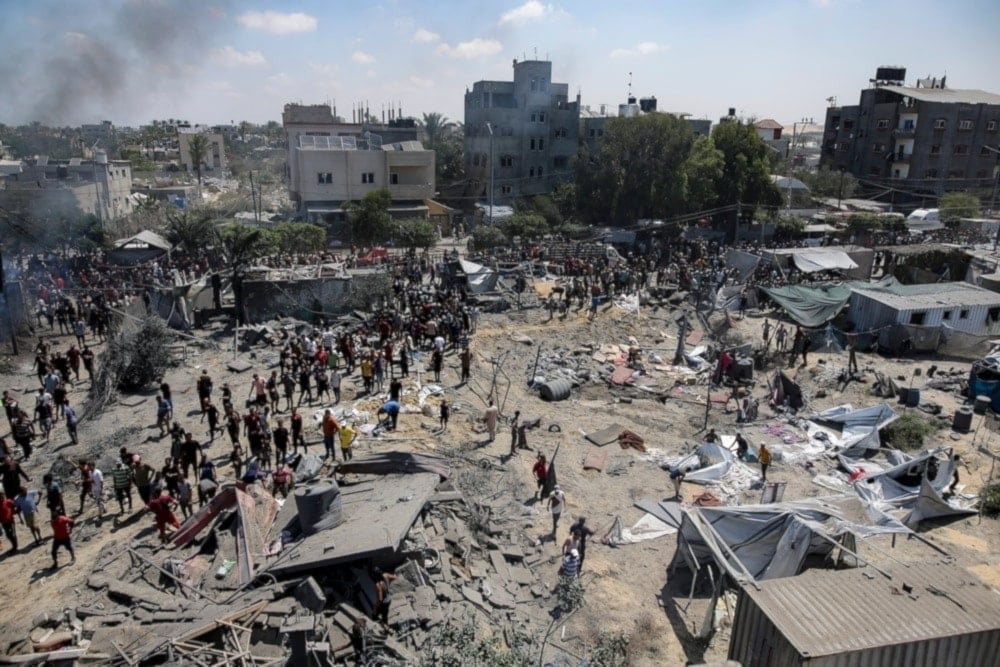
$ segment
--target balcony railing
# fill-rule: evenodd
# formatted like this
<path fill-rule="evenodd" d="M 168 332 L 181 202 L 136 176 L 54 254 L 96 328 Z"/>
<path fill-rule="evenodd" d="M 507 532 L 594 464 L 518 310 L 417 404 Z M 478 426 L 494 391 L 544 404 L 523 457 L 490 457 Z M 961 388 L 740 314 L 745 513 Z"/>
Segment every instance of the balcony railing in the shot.
<path fill-rule="evenodd" d="M 916 130 L 916 126 L 911 126 L 909 127 L 899 127 L 894 131 L 894 135 L 898 137 L 914 137 Z"/>
<path fill-rule="evenodd" d="M 395 184 L 388 186 L 390 194 L 393 199 L 410 200 L 418 200 L 428 198 L 433 196 L 433 187 L 429 184 L 422 185 L 418 184 Z"/>

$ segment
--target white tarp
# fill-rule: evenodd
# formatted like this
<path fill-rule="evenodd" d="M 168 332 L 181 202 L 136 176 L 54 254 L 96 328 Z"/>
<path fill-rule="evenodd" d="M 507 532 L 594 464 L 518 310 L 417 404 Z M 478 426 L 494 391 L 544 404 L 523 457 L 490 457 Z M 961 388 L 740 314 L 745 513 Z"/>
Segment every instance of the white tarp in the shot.
<path fill-rule="evenodd" d="M 858 269 L 858 265 L 854 261 L 846 252 L 838 250 L 803 250 L 793 253 L 792 258 L 797 268 L 804 273 L 809 273 L 821 271 Z"/>
<path fill-rule="evenodd" d="M 733 452 L 723 444 L 709 443 L 704 443 L 697 448 L 693 454 L 680 458 L 672 458 L 664 459 L 661 463 L 661 468 L 668 469 L 679 469 L 686 471 L 684 481 L 701 484 L 711 484 L 718 483 L 729 471 L 735 459 Z M 732 436 L 722 436 L 723 440 L 728 439 L 731 443 L 736 439 Z"/>
<path fill-rule="evenodd" d="M 630 544 L 653 539 L 676 533 L 677 529 L 668 525 L 650 513 L 646 513 L 643 517 L 630 528 L 622 528 L 618 542 L 622 544 Z"/>
<path fill-rule="evenodd" d="M 845 453 L 879 449 L 881 445 L 878 432 L 896 420 L 898 416 L 888 404 L 884 404 L 856 410 L 849 404 L 844 404 L 815 414 L 807 424 L 806 430 L 813 444 L 821 444 L 831 446 L 835 452 Z M 834 428 L 839 427 L 839 434 Z"/>
<path fill-rule="evenodd" d="M 476 293 L 482 293 L 496 290 L 496 285 L 499 275 L 496 271 L 482 265 L 463 259 L 459 259 L 462 270 L 466 275 L 468 286 L 471 292 Z"/>

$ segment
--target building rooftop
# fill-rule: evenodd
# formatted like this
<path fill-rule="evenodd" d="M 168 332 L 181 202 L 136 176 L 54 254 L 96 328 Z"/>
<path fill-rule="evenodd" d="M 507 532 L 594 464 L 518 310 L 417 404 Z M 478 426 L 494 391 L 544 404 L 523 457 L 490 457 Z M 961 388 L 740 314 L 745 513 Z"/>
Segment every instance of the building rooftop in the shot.
<path fill-rule="evenodd" d="M 889 90 L 921 101 L 951 103 L 1000 105 L 1000 95 L 976 89 L 928 88 L 922 88 L 899 86 L 882 86 L 881 90 Z"/>
<path fill-rule="evenodd" d="M 784 129 L 784 127 L 774 119 L 763 119 L 756 122 L 755 127 L 759 129 Z"/>
<path fill-rule="evenodd" d="M 873 284 L 869 287 L 852 287 L 853 291 L 896 310 L 903 311 L 942 307 L 977 306 L 1000 306 L 1000 294 L 965 282 L 946 282 L 925 284 L 881 286 Z"/>
<path fill-rule="evenodd" d="M 907 567 L 894 567 L 892 581 L 866 568 L 839 570 L 807 570 L 798 576 L 759 581 L 760 591 L 748 586 L 743 590 L 768 617 L 801 655 L 813 657 L 846 653 L 937 638 L 1000 630 L 1000 594 L 960 566 L 932 563 L 912 563 Z M 907 593 L 903 586 L 912 587 L 912 593 Z"/>

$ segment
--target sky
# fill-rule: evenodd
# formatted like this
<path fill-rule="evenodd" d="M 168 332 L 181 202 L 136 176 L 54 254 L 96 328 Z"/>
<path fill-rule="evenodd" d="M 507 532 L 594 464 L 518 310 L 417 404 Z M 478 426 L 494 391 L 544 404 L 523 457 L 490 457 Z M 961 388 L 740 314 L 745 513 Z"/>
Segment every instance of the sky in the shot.
<path fill-rule="evenodd" d="M 785 125 L 810 117 L 821 123 L 830 97 L 851 105 L 881 64 L 907 67 L 907 80 L 947 74 L 950 88 L 977 88 L 1000 93 L 1000 3 L 995 0 L 617 0 L 441 0 L 435 1 L 259 0 L 0 0 L 0 123 L 18 124 L 35 120 L 62 126 L 102 121 L 137 126 L 151 120 L 173 118 L 209 124 L 279 120 L 284 103 L 334 103 L 339 115 L 351 119 L 352 105 L 365 102 L 376 117 L 384 106 L 400 107 L 406 117 L 434 111 L 462 121 L 464 91 L 479 79 L 511 80 L 513 59 L 551 59 L 554 81 L 568 84 L 572 96 L 579 92 L 583 105 L 616 105 L 625 99 L 630 75 L 635 96 L 656 95 L 659 108 L 716 120 L 734 106 L 741 117 L 774 118 Z"/>

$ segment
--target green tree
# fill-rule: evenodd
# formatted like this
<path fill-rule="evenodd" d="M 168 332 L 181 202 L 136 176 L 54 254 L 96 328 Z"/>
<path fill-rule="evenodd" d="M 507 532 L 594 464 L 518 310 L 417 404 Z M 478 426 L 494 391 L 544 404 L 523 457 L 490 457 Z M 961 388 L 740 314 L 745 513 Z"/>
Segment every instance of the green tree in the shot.
<path fill-rule="evenodd" d="M 944 224 L 951 228 L 957 227 L 963 218 L 978 218 L 982 212 L 979 198 L 970 192 L 953 192 L 944 195 L 938 200 L 939 216 Z"/>
<path fill-rule="evenodd" d="M 563 216 L 552 196 L 546 195 L 536 195 L 530 201 L 530 210 L 543 218 L 550 229 L 555 229 L 560 227 L 563 222 Z"/>
<path fill-rule="evenodd" d="M 393 231 L 388 210 L 391 203 L 391 195 L 387 189 L 381 188 L 367 193 L 360 202 L 352 202 L 347 205 L 347 214 L 350 227 L 352 243 L 360 247 L 370 247 L 386 241 L 390 239 Z"/>
<path fill-rule="evenodd" d="M 412 250 L 419 249 L 427 249 L 435 245 L 438 239 L 437 228 L 430 220 L 423 218 L 407 218 L 393 222 L 393 239 L 397 245 Z"/>
<path fill-rule="evenodd" d="M 503 245 L 507 242 L 507 238 L 501 230 L 494 226 L 484 224 L 477 227 L 473 232 L 472 236 L 475 249 L 483 251 Z"/>
<path fill-rule="evenodd" d="M 273 237 L 264 233 L 262 229 L 249 227 L 237 224 L 231 224 L 221 229 L 220 237 L 228 259 L 228 265 L 232 272 L 232 286 L 238 323 L 242 325 L 247 323 L 248 319 L 245 306 L 245 300 L 243 288 L 247 270 L 253 262 L 260 258 L 274 253 L 276 249 L 273 243 Z"/>
<path fill-rule="evenodd" d="M 524 239 L 537 238 L 549 233 L 549 226 L 544 217 L 536 214 L 522 214 L 513 215 L 502 220 L 500 224 L 502 232 L 508 237 L 520 237 Z"/>
<path fill-rule="evenodd" d="M 427 143 L 432 146 L 438 141 L 453 124 L 442 114 L 437 112 L 431 112 L 422 114 L 422 122 L 427 139 Z"/>
<path fill-rule="evenodd" d="M 465 176 L 464 149 L 462 137 L 447 133 L 432 143 L 428 143 L 428 147 L 435 151 L 435 176 L 437 184 L 450 184 L 462 180 Z"/>
<path fill-rule="evenodd" d="M 288 222 L 275 225 L 270 231 L 274 236 L 275 245 L 283 252 L 298 253 L 318 252 L 325 249 L 327 244 L 326 229 L 319 225 L 308 223 Z"/>
<path fill-rule="evenodd" d="M 751 220 L 756 207 L 779 207 L 783 199 L 770 178 L 773 152 L 761 139 L 751 122 L 725 121 L 714 127 L 711 136 L 715 147 L 723 153 L 724 165 L 722 175 L 714 181 L 717 203 L 721 206 L 741 204 L 744 218 Z M 732 222 L 736 222 L 737 214 L 735 210 L 725 216 Z"/>
<path fill-rule="evenodd" d="M 617 225 L 633 225 L 638 219 L 670 217 L 685 212 L 686 189 L 684 167 L 694 140 L 694 134 L 687 122 L 670 114 L 650 114 L 637 117 L 613 119 L 607 123 L 603 140 L 593 158 L 585 152 L 577 163 L 577 192 L 581 210 L 593 222 L 607 221 Z"/>
<path fill-rule="evenodd" d="M 188 209 L 171 211 L 167 213 L 166 227 L 164 231 L 165 238 L 173 244 L 195 254 L 207 248 L 218 244 L 220 238 L 217 223 L 210 214 L 193 212 Z"/>
<path fill-rule="evenodd" d="M 716 183 L 721 179 L 724 173 L 725 159 L 723 152 L 716 148 L 714 142 L 711 137 L 703 136 L 696 139 L 684 166 L 687 190 L 687 207 L 689 211 L 697 211 L 710 209 L 715 207 L 717 199 L 715 188 Z"/>
<path fill-rule="evenodd" d="M 188 144 L 192 167 L 196 171 L 199 188 L 202 184 L 202 168 L 210 149 L 210 143 L 207 137 L 203 134 L 194 134 L 189 137 Z"/>
<path fill-rule="evenodd" d="M 779 216 L 775 223 L 774 239 L 777 241 L 789 241 L 799 238 L 804 231 L 807 223 L 805 219 L 794 216 Z"/>
<path fill-rule="evenodd" d="M 857 179 L 848 172 L 824 168 L 816 171 L 806 170 L 798 170 L 792 173 L 809 187 L 811 195 L 815 197 L 841 197 L 845 199 L 852 197 L 857 187 Z"/>
<path fill-rule="evenodd" d="M 577 185 L 572 182 L 567 183 L 561 183 L 556 186 L 552 193 L 551 198 L 564 222 L 568 220 L 574 220 L 577 216 Z"/>

